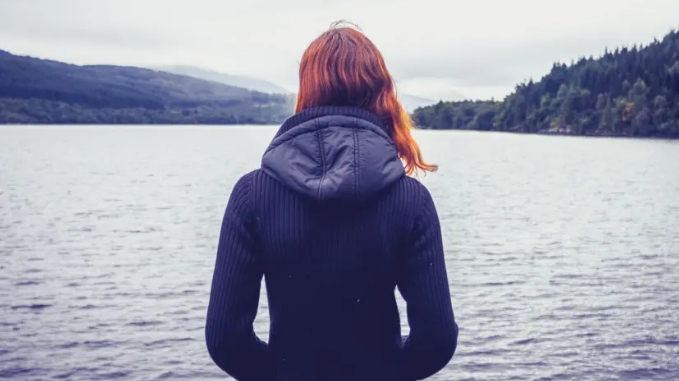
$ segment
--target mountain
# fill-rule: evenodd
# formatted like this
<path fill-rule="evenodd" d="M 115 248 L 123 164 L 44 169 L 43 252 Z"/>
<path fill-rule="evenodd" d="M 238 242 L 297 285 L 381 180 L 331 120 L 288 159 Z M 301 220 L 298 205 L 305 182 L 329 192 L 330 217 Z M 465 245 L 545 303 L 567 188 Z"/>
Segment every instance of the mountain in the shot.
<path fill-rule="evenodd" d="M 568 65 L 560 63 L 554 64 L 550 72 L 538 82 L 529 81 L 516 86 L 515 91 L 500 102 L 487 101 L 440 102 L 435 105 L 416 110 L 413 115 L 416 124 L 424 128 L 486 130 L 531 133 L 608 136 L 630 136 L 679 138 L 679 33 L 673 30 L 660 41 L 656 40 L 648 45 L 619 48 L 612 52 L 608 50 L 598 58 L 582 58 Z"/>
<path fill-rule="evenodd" d="M 231 75 L 217 72 L 197 67 L 189 66 L 159 66 L 149 68 L 152 69 L 202 79 L 222 83 L 228 85 L 247 89 L 264 93 L 275 94 L 290 94 L 291 92 L 273 83 L 261 79 L 243 76 Z"/>
<path fill-rule="evenodd" d="M 262 93 L 209 81 L 168 73 L 133 67 L 102 65 L 81 66 L 23 56 L 17 56 L 5 51 L 0 51 L 0 123 L 76 123 L 99 124 L 123 123 L 130 124 L 185 124 L 189 123 L 220 124 L 246 123 L 265 124 L 278 124 L 292 113 L 292 103 L 289 97 Z"/>
<path fill-rule="evenodd" d="M 436 101 L 429 99 L 407 94 L 399 93 L 398 95 L 401 103 L 408 113 L 412 113 L 414 111 L 418 108 L 428 106 L 437 103 Z"/>

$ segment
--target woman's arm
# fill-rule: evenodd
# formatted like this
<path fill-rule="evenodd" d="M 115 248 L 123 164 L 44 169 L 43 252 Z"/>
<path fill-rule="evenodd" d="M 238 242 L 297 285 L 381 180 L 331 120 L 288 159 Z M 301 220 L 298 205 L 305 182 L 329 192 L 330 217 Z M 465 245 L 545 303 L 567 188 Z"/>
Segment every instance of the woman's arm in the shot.
<path fill-rule="evenodd" d="M 253 219 L 250 212 L 249 195 L 252 179 L 252 175 L 246 175 L 235 185 L 227 206 L 222 225 L 207 316 L 206 331 L 206 339 L 208 351 L 214 362 L 223 370 L 238 381 L 269 381 L 273 375 L 273 366 L 267 344 L 258 339 L 254 331 L 253 324 L 257 312 L 263 271 L 255 252 L 255 242 L 253 232 Z"/>
<path fill-rule="evenodd" d="M 407 304 L 407 315 L 411 333 L 404 341 L 402 364 L 409 379 L 419 380 L 432 376 L 446 366 L 453 356 L 457 345 L 458 329 L 453 312 L 445 263 L 439 220 L 434 203 L 428 190 L 421 185 L 423 204 L 414 223 L 412 245 L 406 257 L 402 272 L 398 282 L 398 288 Z"/>

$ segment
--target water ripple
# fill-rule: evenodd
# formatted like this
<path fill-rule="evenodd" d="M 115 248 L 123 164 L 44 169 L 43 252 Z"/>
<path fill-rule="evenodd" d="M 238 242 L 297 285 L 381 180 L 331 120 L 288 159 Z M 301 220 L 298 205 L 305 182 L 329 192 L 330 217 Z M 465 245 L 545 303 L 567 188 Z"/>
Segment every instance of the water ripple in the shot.
<path fill-rule="evenodd" d="M 30 305 L 16 305 L 11 307 L 12 310 L 28 309 L 29 310 L 40 310 L 48 308 L 53 306 L 54 305 L 46 304 L 32 304 Z"/>
<path fill-rule="evenodd" d="M 507 381 L 512 380 L 567 380 L 676 381 L 679 369 L 679 214 L 679 144 L 654 140 L 589 139 L 477 133 L 418 131 L 418 137 L 428 159 L 441 165 L 439 173 L 422 178 L 433 194 L 440 214 L 453 303 L 461 331 L 458 353 L 451 363 L 431 380 Z M 0 379 L 27 381 L 58 379 L 81 381 L 104 380 L 220 380 L 226 378 L 205 353 L 204 322 L 222 213 L 237 177 L 255 167 L 276 129 L 245 127 L 20 127 L 0 128 L 0 287 Z M 266 339 L 269 326 L 265 290 L 254 329 Z M 404 334 L 408 330 L 403 300 L 399 298 Z"/>

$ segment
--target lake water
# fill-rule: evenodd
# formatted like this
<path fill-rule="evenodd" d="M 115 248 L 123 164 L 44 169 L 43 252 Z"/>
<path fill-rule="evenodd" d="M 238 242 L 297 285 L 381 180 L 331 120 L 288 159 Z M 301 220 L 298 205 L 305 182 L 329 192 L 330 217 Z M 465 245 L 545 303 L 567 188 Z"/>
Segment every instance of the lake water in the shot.
<path fill-rule="evenodd" d="M 423 179 L 434 195 L 441 219 L 454 308 L 461 328 L 457 355 L 435 380 L 679 380 L 679 142 L 669 141 L 535 136 L 487 133 L 421 131 L 417 133 L 427 159 L 442 165 L 440 171 Z M 232 187 L 241 174 L 255 168 L 275 127 L 0 127 L 0 324 L 0 378 L 20 380 L 66 379 L 71 380 L 215 380 L 225 378 L 208 357 L 203 339 L 204 320 L 221 219 Z M 261 306 L 256 328 L 265 338 L 268 330 L 266 305 Z"/>

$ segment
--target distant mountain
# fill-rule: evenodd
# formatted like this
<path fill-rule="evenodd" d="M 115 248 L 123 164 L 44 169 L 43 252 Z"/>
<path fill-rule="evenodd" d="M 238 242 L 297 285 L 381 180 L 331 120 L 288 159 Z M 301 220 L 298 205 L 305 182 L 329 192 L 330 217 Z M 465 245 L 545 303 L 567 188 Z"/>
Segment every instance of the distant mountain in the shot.
<path fill-rule="evenodd" d="M 272 95 L 185 76 L 139 68 L 107 65 L 81 66 L 23 56 L 17 56 L 0 50 L 0 123 L 76 123 L 99 124 L 123 123 L 130 124 L 184 124 L 188 123 L 221 124 L 245 123 L 262 124 L 278 124 L 292 113 L 292 102 L 289 96 Z"/>
<path fill-rule="evenodd" d="M 244 76 L 231 75 L 218 72 L 197 67 L 189 66 L 160 66 L 156 67 L 151 67 L 151 69 L 182 75 L 222 83 L 228 85 L 271 94 L 290 94 L 291 92 L 273 83 L 261 79 Z"/>
<path fill-rule="evenodd" d="M 401 103 L 408 113 L 412 113 L 418 108 L 429 106 L 437 103 L 437 101 L 412 95 L 402 93 L 398 93 L 399 98 Z"/>
<path fill-rule="evenodd" d="M 530 81 L 517 85 L 514 92 L 501 101 L 480 101 L 440 102 L 435 105 L 417 110 L 412 117 L 418 126 L 436 129 L 464 129 L 553 134 L 608 136 L 631 136 L 679 138 L 679 31 L 673 30 L 660 41 L 656 40 L 647 45 L 618 48 L 613 51 L 606 50 L 599 58 L 582 58 L 569 64 L 555 63 L 550 72 L 537 82 Z"/>

